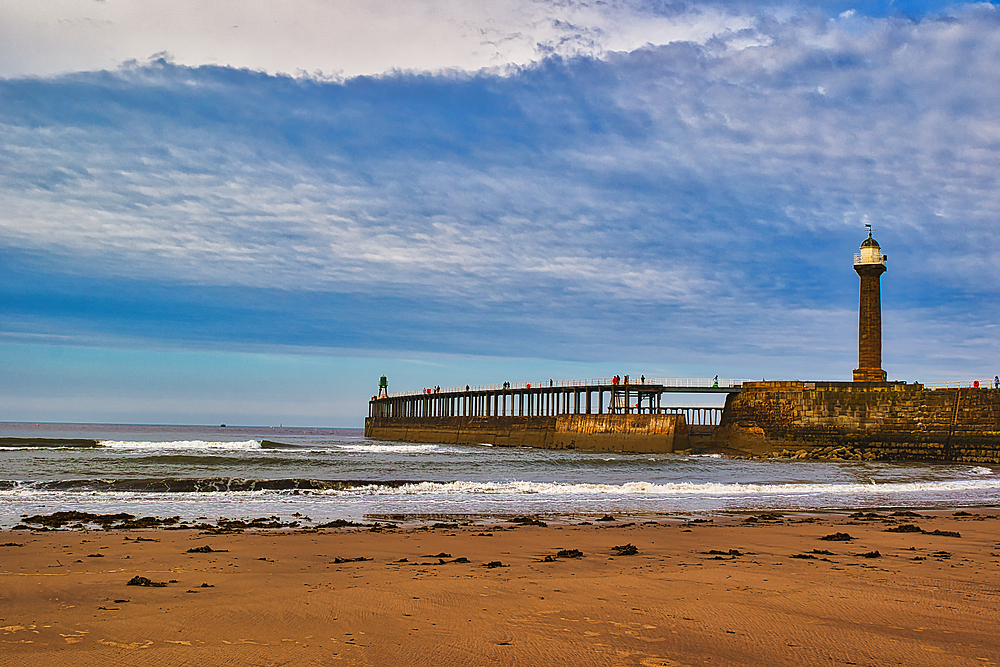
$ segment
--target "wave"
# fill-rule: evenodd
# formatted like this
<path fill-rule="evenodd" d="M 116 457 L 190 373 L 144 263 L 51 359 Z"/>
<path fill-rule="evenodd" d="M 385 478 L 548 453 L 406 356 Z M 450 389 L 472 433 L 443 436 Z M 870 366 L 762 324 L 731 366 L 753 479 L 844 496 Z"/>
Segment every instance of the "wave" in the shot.
<path fill-rule="evenodd" d="M 95 448 L 100 446 L 99 441 L 94 439 L 52 438 L 22 437 L 0 437 L 0 449 L 44 449 L 75 448 Z"/>
<path fill-rule="evenodd" d="M 422 482 L 386 487 L 378 483 L 346 489 L 326 489 L 322 493 L 339 494 L 405 494 L 416 495 L 441 494 L 549 495 L 686 496 L 718 497 L 836 495 L 878 496 L 900 494 L 990 490 L 1000 488 L 1000 480 L 954 480 L 935 482 L 910 482 L 871 484 L 848 483 L 844 484 L 810 483 L 763 484 L 757 483 L 673 483 L 657 484 L 646 482 L 631 482 L 620 484 L 581 483 L 575 484 L 516 481 L 508 482 Z"/>
<path fill-rule="evenodd" d="M 129 450 L 151 449 L 160 450 L 258 450 L 262 448 L 262 443 L 256 440 L 234 441 L 179 440 L 173 441 L 129 441 L 99 440 L 98 445 L 103 448 Z"/>
<path fill-rule="evenodd" d="M 446 451 L 451 454 L 459 453 L 459 449 L 452 447 L 444 448 L 443 446 L 434 444 L 407 444 L 402 443 L 389 445 L 383 444 L 342 444 L 336 445 L 336 450 L 341 451 L 364 453 L 425 453 L 442 451 Z"/>
<path fill-rule="evenodd" d="M 0 491 L 25 493 L 35 491 L 123 492 L 196 493 L 280 491 L 340 491 L 377 485 L 388 490 L 415 483 L 411 480 L 378 480 L 320 480 L 304 478 L 254 479 L 238 478 L 210 477 L 206 478 L 75 479 L 26 482 L 11 480 L 0 480 Z"/>
<path fill-rule="evenodd" d="M 313 493 L 323 495 L 456 495 L 670 497 L 731 497 L 860 496 L 883 497 L 888 495 L 927 494 L 1000 490 L 1000 480 L 988 479 L 860 484 L 856 483 L 671 483 L 629 482 L 620 484 L 513 481 L 499 482 L 388 480 L 323 480 L 304 478 L 255 479 L 219 477 L 197 478 L 172 478 L 80 479 L 28 482 L 0 479 L 0 493 L 28 493 L 35 491 L 202 493 L 275 492 Z"/>
<path fill-rule="evenodd" d="M 307 450 L 314 445 L 307 444 L 303 445 L 282 442 L 264 439 L 260 439 L 260 444 L 262 449 L 276 449 L 299 450 Z"/>
<path fill-rule="evenodd" d="M 129 457 L 130 463 L 157 466 L 162 470 L 178 470 L 190 473 L 194 472 L 193 467 L 198 466 L 197 470 L 209 474 L 222 474 L 218 471 L 258 470 L 266 468 L 284 469 L 298 467 L 310 467 L 317 461 L 304 461 L 300 458 L 284 457 L 268 453 L 268 450 L 252 450 L 248 453 L 239 451 L 171 450 L 166 451 L 142 450 Z M 317 453 L 329 453 L 329 450 L 317 450 Z"/>

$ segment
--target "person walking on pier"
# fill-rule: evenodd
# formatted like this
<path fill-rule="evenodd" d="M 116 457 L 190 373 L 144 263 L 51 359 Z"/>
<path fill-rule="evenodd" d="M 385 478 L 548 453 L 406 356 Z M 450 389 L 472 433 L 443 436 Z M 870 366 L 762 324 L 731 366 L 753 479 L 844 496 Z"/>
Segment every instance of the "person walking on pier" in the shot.
<path fill-rule="evenodd" d="M 1000 376 L 995 376 L 994 381 L 994 388 L 996 389 L 1000 389 Z"/>

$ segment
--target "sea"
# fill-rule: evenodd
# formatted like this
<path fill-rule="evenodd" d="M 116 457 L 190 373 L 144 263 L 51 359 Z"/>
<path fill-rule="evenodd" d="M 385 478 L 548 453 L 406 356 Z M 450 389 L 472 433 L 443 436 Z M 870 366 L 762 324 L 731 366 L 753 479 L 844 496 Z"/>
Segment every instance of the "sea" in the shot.
<path fill-rule="evenodd" d="M 416 522 L 448 518 L 483 519 L 528 516 L 551 519 L 598 516 L 691 517 L 697 515 L 767 511 L 821 512 L 896 509 L 968 508 L 1000 505 L 1000 466 L 961 463 L 747 460 L 677 454 L 628 454 L 469 445 L 415 444 L 369 440 L 357 429 L 0 423 L 0 528 L 10 529 L 27 516 L 72 510 L 97 514 L 126 513 L 141 517 L 178 517 L 187 521 L 270 517 L 316 524 L 334 520 Z"/>

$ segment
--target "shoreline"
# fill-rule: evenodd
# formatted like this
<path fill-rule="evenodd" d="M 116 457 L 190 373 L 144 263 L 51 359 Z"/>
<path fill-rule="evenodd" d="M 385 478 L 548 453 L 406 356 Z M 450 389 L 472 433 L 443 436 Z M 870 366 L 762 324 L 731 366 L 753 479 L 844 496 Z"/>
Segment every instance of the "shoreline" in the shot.
<path fill-rule="evenodd" d="M 855 508 L 834 507 L 781 509 L 771 508 L 721 510 L 646 511 L 570 512 L 561 513 L 547 512 L 455 512 L 364 513 L 360 519 L 338 518 L 327 521 L 315 520 L 298 512 L 252 518 L 248 516 L 189 519 L 158 516 L 154 514 L 94 513 L 66 510 L 30 516 L 22 515 L 19 522 L 11 527 L 0 527 L 0 535 L 24 533 L 112 531 L 199 531 L 205 534 L 228 534 L 248 532 L 301 532 L 337 529 L 377 529 L 422 530 L 444 523 L 463 528 L 473 527 L 538 525 L 538 521 L 557 527 L 599 525 L 603 522 L 610 526 L 642 522 L 675 525 L 720 520 L 718 524 L 737 522 L 741 519 L 762 515 L 781 517 L 785 519 L 822 518 L 850 520 L 853 515 L 884 514 L 887 519 L 914 513 L 933 518 L 951 516 L 958 512 L 977 511 L 1000 518 L 1000 504 L 959 504 L 946 505 L 889 505 Z"/>
<path fill-rule="evenodd" d="M 615 521 L 598 522 L 593 514 L 540 525 L 475 522 L 469 525 L 282 529 L 216 533 L 189 529 L 0 531 L 0 654 L 27 665 L 118 663 L 224 665 L 432 664 L 577 665 L 765 665 L 844 664 L 996 665 L 1000 646 L 995 630 L 1000 620 L 1000 507 L 967 508 L 869 511 L 854 515 L 829 511 L 708 513 L 682 516 L 614 514 Z M 166 586 L 127 586 L 135 576 Z M 820 539 L 847 532 L 851 541 Z"/>

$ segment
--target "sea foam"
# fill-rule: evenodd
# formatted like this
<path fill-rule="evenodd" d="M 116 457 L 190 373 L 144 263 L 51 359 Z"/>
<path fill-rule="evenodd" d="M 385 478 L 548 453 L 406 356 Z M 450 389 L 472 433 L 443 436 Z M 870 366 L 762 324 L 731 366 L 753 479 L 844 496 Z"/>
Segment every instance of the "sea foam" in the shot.
<path fill-rule="evenodd" d="M 853 483 L 841 484 L 807 483 L 767 484 L 743 483 L 669 483 L 659 484 L 638 481 L 619 484 L 585 483 L 579 484 L 520 481 L 492 482 L 457 481 L 449 482 L 423 482 L 392 487 L 375 483 L 350 489 L 330 489 L 317 492 L 328 495 L 404 495 L 453 494 L 604 496 L 692 496 L 713 497 L 840 495 L 877 496 L 920 493 L 932 493 L 1000 489 L 1000 480 L 951 480 L 953 481 L 868 484 Z"/>
<path fill-rule="evenodd" d="M 454 448 L 445 450 L 444 446 L 432 444 L 395 444 L 391 445 L 373 444 L 340 444 L 335 447 L 339 451 L 362 453 L 425 453 L 442 451 L 446 451 L 450 454 L 455 454 L 462 453 Z"/>
<path fill-rule="evenodd" d="M 103 440 L 98 442 L 100 447 L 112 449 L 135 450 L 170 450 L 174 451 L 197 450 L 261 450 L 261 443 L 255 440 L 237 441 L 222 441 L 182 440 L 158 442 L 154 441 L 123 441 Z"/>

